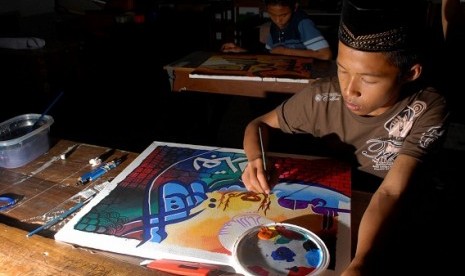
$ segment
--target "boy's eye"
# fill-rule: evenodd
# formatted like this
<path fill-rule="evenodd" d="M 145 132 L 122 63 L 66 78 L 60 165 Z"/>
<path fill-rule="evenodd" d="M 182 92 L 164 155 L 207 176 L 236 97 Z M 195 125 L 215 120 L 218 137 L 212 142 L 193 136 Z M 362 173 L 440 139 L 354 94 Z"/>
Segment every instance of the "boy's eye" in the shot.
<path fill-rule="evenodd" d="M 338 68 L 337 71 L 339 74 L 345 74 L 348 72 L 340 68 Z"/>
<path fill-rule="evenodd" d="M 368 84 L 374 84 L 378 81 L 372 78 L 370 78 L 362 77 L 362 79 L 361 77 L 362 81 Z"/>

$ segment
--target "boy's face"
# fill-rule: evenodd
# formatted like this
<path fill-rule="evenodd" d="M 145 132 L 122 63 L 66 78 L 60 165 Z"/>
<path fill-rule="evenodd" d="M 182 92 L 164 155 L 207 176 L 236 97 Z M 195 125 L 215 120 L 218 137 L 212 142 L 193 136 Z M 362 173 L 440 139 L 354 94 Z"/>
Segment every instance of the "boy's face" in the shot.
<path fill-rule="evenodd" d="M 399 80 L 399 69 L 395 66 L 389 63 L 385 54 L 378 52 L 365 52 L 353 49 L 339 42 L 337 61 L 337 71 L 342 94 L 347 108 L 355 114 L 362 116 L 377 116 L 383 113 L 391 107 L 398 100 L 401 83 Z"/>
<path fill-rule="evenodd" d="M 293 11 L 290 7 L 278 5 L 267 5 L 266 8 L 267 12 L 269 15 L 272 21 L 277 25 L 279 29 L 284 29 L 287 25 L 292 15 Z"/>

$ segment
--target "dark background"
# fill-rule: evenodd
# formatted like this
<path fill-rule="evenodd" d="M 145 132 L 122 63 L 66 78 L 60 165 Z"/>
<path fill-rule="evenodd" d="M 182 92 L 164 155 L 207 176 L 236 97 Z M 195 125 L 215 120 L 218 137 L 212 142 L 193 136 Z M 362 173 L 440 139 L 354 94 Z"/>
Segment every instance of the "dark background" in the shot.
<path fill-rule="evenodd" d="M 240 30 L 241 36 L 235 39 L 246 41 L 247 47 L 258 47 L 258 25 L 266 20 L 259 14 L 242 14 L 235 25 L 230 17 L 234 10 L 231 1 L 129 1 L 117 0 L 109 1 L 100 9 L 71 10 L 57 0 L 53 11 L 25 16 L 16 10 L 0 13 L 0 37 L 37 37 L 45 40 L 46 46 L 42 49 L 28 50 L 0 49 L 1 66 L 0 75 L 2 86 L 2 107 L 0 111 L 0 122 L 18 115 L 29 113 L 41 114 L 60 92 L 64 90 L 64 95 L 49 112 L 55 121 L 51 128 L 52 136 L 140 152 L 154 140 L 235 147 L 242 147 L 242 133 L 246 123 L 255 116 L 272 108 L 288 95 L 279 95 L 265 99 L 259 99 L 191 92 L 177 93 L 171 92 L 167 75 L 164 66 L 194 51 L 218 51 L 222 42 L 234 40 L 234 30 Z M 320 16 L 322 24 L 336 39 L 337 17 L 329 16 L 332 21 Z M 320 7 L 332 13 L 338 12 L 336 3 L 328 7 L 330 1 Z M 227 15 L 222 20 L 218 15 Z"/>
<path fill-rule="evenodd" d="M 1 95 L 0 122 L 25 113 L 42 113 L 62 90 L 64 95 L 49 112 L 55 121 L 51 128 L 52 136 L 111 147 L 140 152 L 154 140 L 163 141 L 224 146 L 241 148 L 243 130 L 246 123 L 254 117 L 274 107 L 289 95 L 273 95 L 264 99 L 193 92 L 189 91 L 180 93 L 170 91 L 169 81 L 164 66 L 194 51 L 217 51 L 223 42 L 236 39 L 249 47 L 259 47 L 257 26 L 267 20 L 262 14 L 246 13 L 238 16 L 235 23 L 230 18 L 235 8 L 233 2 L 242 2 L 245 8 L 261 5 L 261 1 L 167 1 L 141 0 L 107 0 L 105 4 L 92 9 L 71 7 L 60 0 L 56 0 L 51 11 L 27 15 L 21 10 L 0 11 L 0 37 L 37 37 L 45 40 L 46 45 L 43 49 L 29 50 L 0 49 L 0 73 Z M 336 50 L 338 18 L 340 10 L 340 1 L 301 1 L 334 49 Z M 274 144 L 275 150 L 302 153 L 302 149 L 310 149 L 311 143 L 304 137 L 293 137 Z M 440 40 L 439 9 L 429 14 L 427 24 L 431 30 L 432 48 L 441 48 Z M 464 122 L 459 107 L 454 113 L 454 121 Z"/>

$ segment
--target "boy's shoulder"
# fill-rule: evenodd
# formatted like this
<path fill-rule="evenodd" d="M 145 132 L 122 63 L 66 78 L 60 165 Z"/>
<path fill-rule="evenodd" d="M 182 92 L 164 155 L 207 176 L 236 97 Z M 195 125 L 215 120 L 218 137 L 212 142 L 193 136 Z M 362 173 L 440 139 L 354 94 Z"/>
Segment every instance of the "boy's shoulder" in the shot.
<path fill-rule="evenodd" d="M 404 97 L 402 97 L 398 100 L 398 104 L 399 108 L 407 106 L 415 112 L 419 114 L 421 113 L 426 114 L 436 114 L 435 116 L 443 117 L 447 117 L 450 112 L 448 103 L 445 96 L 439 90 L 434 87 L 430 86 L 426 86 L 410 90 L 410 93 L 404 93 Z"/>
<path fill-rule="evenodd" d="M 328 76 L 326 77 L 322 77 L 314 80 L 311 84 L 314 88 L 318 88 L 324 91 L 333 91 L 335 90 L 340 91 L 340 87 L 339 82 L 337 76 Z"/>
<path fill-rule="evenodd" d="M 427 101 L 429 102 L 434 101 L 443 101 L 445 104 L 446 99 L 445 95 L 438 89 L 436 87 L 430 86 L 423 86 L 425 87 L 417 88 L 413 93 L 417 99 Z"/>
<path fill-rule="evenodd" d="M 311 20 L 309 14 L 305 11 L 301 9 L 297 9 L 296 12 L 295 10 L 293 16 L 296 21 L 300 21 L 304 19 L 308 19 Z"/>
<path fill-rule="evenodd" d="M 299 92 L 305 94 L 308 96 L 313 98 L 316 95 L 335 95 L 335 93 L 340 94 L 340 87 L 337 76 L 327 76 L 329 77 L 324 77 L 318 78 L 310 82 L 304 89 Z"/>

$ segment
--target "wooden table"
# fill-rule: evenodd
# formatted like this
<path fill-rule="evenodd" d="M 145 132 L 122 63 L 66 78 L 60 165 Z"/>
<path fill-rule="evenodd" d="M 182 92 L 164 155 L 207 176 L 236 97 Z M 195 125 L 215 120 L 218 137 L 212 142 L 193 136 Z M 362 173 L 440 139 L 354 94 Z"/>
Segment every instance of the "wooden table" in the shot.
<path fill-rule="evenodd" d="M 67 244 L 56 242 L 52 239 L 39 235 L 35 235 L 29 238 L 26 237 L 27 231 L 0 223 L 0 275 L 35 275 L 39 276 L 44 275 L 172 275 L 165 273 L 159 273 L 141 266 L 137 265 L 135 261 L 126 260 L 121 257 L 116 256 L 112 256 L 103 252 L 96 252 L 81 248 L 76 248 Z"/>
<path fill-rule="evenodd" d="M 52 227 L 29 237 L 25 237 L 28 232 L 43 224 L 54 214 L 67 209 L 76 202 L 69 200 L 82 190 L 94 185 L 102 184 L 116 176 L 137 157 L 138 153 L 116 150 L 106 161 L 112 160 L 127 154 L 127 160 L 95 181 L 84 185 L 75 185 L 79 176 L 92 169 L 88 159 L 97 157 L 110 149 L 105 147 L 74 142 L 66 140 L 56 140 L 48 152 L 25 166 L 14 169 L 0 168 L 0 194 L 10 193 L 19 195 L 23 198 L 9 209 L 0 211 L 0 274 L 15 275 L 31 274 L 36 275 L 66 274 L 81 275 L 172 275 L 165 273 L 152 271 L 140 266 L 140 258 L 120 255 L 113 253 L 76 247 L 55 241 L 52 236 L 70 219 L 65 220 Z M 352 190 L 351 213 L 352 242 L 355 242 L 359 220 L 372 194 Z M 63 160 L 59 156 L 75 145 L 76 149 Z"/>
<path fill-rule="evenodd" d="M 106 161 L 128 154 L 126 159 L 121 165 L 110 171 L 94 182 L 83 185 L 76 185 L 78 177 L 92 168 L 88 160 L 99 156 L 110 149 L 105 147 L 78 143 L 66 140 L 52 141 L 53 145 L 47 153 L 21 168 L 9 169 L 0 168 L 0 194 L 15 194 L 23 198 L 9 209 L 0 212 L 0 275 L 57 275 L 61 274 L 74 275 L 171 275 L 155 272 L 139 265 L 140 259 L 106 252 L 98 252 L 81 248 L 76 248 L 67 244 L 56 242 L 53 238 L 54 233 L 69 220 L 65 220 L 52 227 L 30 237 L 26 237 L 27 233 L 45 223 L 55 213 L 61 212 L 76 203 L 69 199 L 84 189 L 100 184 L 114 177 L 130 163 L 139 154 L 117 150 Z M 59 157 L 74 145 L 78 146 L 64 161 Z"/>
<path fill-rule="evenodd" d="M 119 166 L 105 174 L 97 180 L 84 185 L 77 185 L 77 181 L 80 176 L 94 168 L 89 163 L 90 159 L 97 157 L 111 149 L 99 146 L 78 143 L 66 140 L 59 140 L 57 141 L 52 141 L 53 144 L 48 152 L 26 165 L 15 169 L 8 169 L 0 168 L 0 194 L 10 193 L 18 195 L 23 198 L 14 206 L 2 212 L 4 215 L 16 221 L 12 225 L 27 230 L 31 230 L 42 224 L 48 220 L 47 213 L 56 208 L 58 212 L 68 208 L 69 204 L 73 205 L 77 202 L 66 202 L 72 197 L 81 191 L 85 189 L 112 179 L 139 154 L 117 150 L 112 155 L 107 158 L 107 162 L 113 159 L 127 154 L 127 159 Z M 61 159 L 60 155 L 75 145 L 77 145 L 75 150 L 69 154 L 65 160 Z M 50 232 L 44 231 L 41 235 L 49 236 Z"/>
<path fill-rule="evenodd" d="M 209 58 L 214 53 L 210 52 L 196 51 L 163 67 L 167 71 L 172 91 L 176 92 L 189 91 L 224 94 L 243 96 L 256 97 L 264 98 L 269 93 L 295 93 L 306 87 L 309 83 L 285 82 L 263 82 L 234 80 L 212 79 L 189 78 L 189 74 L 196 68 Z M 326 61 L 314 60 L 311 71 L 312 78 L 310 81 L 321 77 L 336 73 L 335 61 Z"/>

